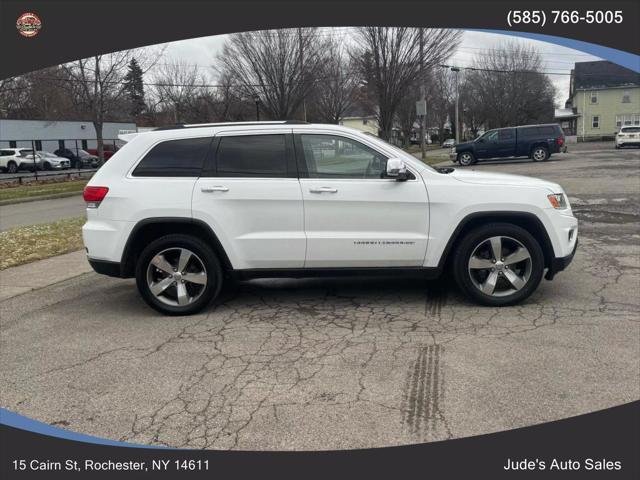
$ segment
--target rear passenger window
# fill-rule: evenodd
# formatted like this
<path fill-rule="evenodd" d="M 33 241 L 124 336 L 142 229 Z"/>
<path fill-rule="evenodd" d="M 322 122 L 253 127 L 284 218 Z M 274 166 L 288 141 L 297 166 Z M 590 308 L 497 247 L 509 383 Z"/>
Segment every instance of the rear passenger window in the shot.
<path fill-rule="evenodd" d="M 287 164 L 285 135 L 281 134 L 267 135 L 221 136 L 216 156 L 217 162 L 217 177 L 268 177 L 275 178 L 287 176 Z"/>
<path fill-rule="evenodd" d="M 200 175 L 212 138 L 193 138 L 188 139 L 166 141 L 161 143 L 152 148 L 138 164 L 133 173 L 134 176 L 157 177 L 196 177 Z"/>
<path fill-rule="evenodd" d="M 546 126 L 542 127 L 538 128 L 540 136 L 554 136 L 556 133 L 554 127 L 550 126 Z"/>
<path fill-rule="evenodd" d="M 504 129 L 498 131 L 499 140 L 511 140 L 515 137 L 513 129 Z"/>

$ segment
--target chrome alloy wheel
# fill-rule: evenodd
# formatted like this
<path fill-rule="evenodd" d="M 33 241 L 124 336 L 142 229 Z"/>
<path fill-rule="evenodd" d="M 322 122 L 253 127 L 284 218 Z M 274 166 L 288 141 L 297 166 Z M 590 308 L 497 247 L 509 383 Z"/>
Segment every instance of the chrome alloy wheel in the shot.
<path fill-rule="evenodd" d="M 538 148 L 533 151 L 532 157 L 533 156 L 534 161 L 541 161 L 545 160 L 546 156 L 546 152 L 543 148 Z"/>
<path fill-rule="evenodd" d="M 459 163 L 464 166 L 470 166 L 473 161 L 473 156 L 469 153 L 462 153 L 459 158 Z"/>
<path fill-rule="evenodd" d="M 532 273 L 532 261 L 530 251 L 520 242 L 511 237 L 501 236 L 486 238 L 475 247 L 469 259 L 468 270 L 471 280 L 475 287 L 483 293 L 492 296 L 506 296 L 521 290 L 527 283 Z"/>
<path fill-rule="evenodd" d="M 146 274 L 148 289 L 160 302 L 173 306 L 186 306 L 196 301 L 203 293 L 207 284 L 207 273 L 203 262 L 196 254 L 185 248 L 168 248 L 155 255 L 149 263 Z"/>

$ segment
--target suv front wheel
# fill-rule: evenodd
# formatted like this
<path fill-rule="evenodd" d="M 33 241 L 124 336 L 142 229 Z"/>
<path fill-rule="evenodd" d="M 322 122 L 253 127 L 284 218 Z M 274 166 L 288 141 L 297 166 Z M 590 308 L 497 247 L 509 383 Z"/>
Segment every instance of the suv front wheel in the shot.
<path fill-rule="evenodd" d="M 542 278 L 544 269 L 544 256 L 538 241 L 526 230 L 513 224 L 498 223 L 487 225 L 473 230 L 466 234 L 458 245 L 454 254 L 454 275 L 459 288 L 472 300 L 483 305 L 492 306 L 501 306 L 512 305 L 525 299 L 536 289 Z"/>
<path fill-rule="evenodd" d="M 476 163 L 476 159 L 472 152 L 463 152 L 459 154 L 458 153 L 457 159 L 458 163 L 463 166 L 468 166 L 472 165 Z"/>
<path fill-rule="evenodd" d="M 144 300 L 153 308 L 162 313 L 169 315 L 186 315 L 196 313 L 208 305 L 219 294 L 222 284 L 222 272 L 219 260 L 211 248 L 201 240 L 190 235 L 172 234 L 160 238 L 150 243 L 140 254 L 136 267 L 136 281 L 138 289 Z"/>

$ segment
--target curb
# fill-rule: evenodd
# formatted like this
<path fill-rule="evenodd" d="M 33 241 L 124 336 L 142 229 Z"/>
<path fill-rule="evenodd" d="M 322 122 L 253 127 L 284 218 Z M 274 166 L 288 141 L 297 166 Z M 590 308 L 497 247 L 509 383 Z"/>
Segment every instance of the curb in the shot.
<path fill-rule="evenodd" d="M 0 270 L 0 303 L 27 293 L 49 287 L 79 276 L 84 275 L 93 271 L 86 259 L 86 254 L 83 248 L 73 251 Z"/>
<path fill-rule="evenodd" d="M 46 195 L 31 197 L 22 198 L 16 199 L 12 199 L 0 200 L 0 206 L 27 203 L 44 200 L 63 198 L 75 196 L 82 196 L 82 191 L 77 192 L 67 192 L 63 193 Z"/>

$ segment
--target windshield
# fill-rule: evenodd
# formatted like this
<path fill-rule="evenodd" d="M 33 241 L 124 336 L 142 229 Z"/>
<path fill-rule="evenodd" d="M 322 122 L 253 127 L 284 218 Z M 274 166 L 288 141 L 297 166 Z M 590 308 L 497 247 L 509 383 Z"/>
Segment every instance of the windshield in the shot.
<path fill-rule="evenodd" d="M 84 150 L 80 149 L 79 151 L 78 149 L 78 155 L 82 157 L 86 157 L 91 156 L 91 154 Z"/>

